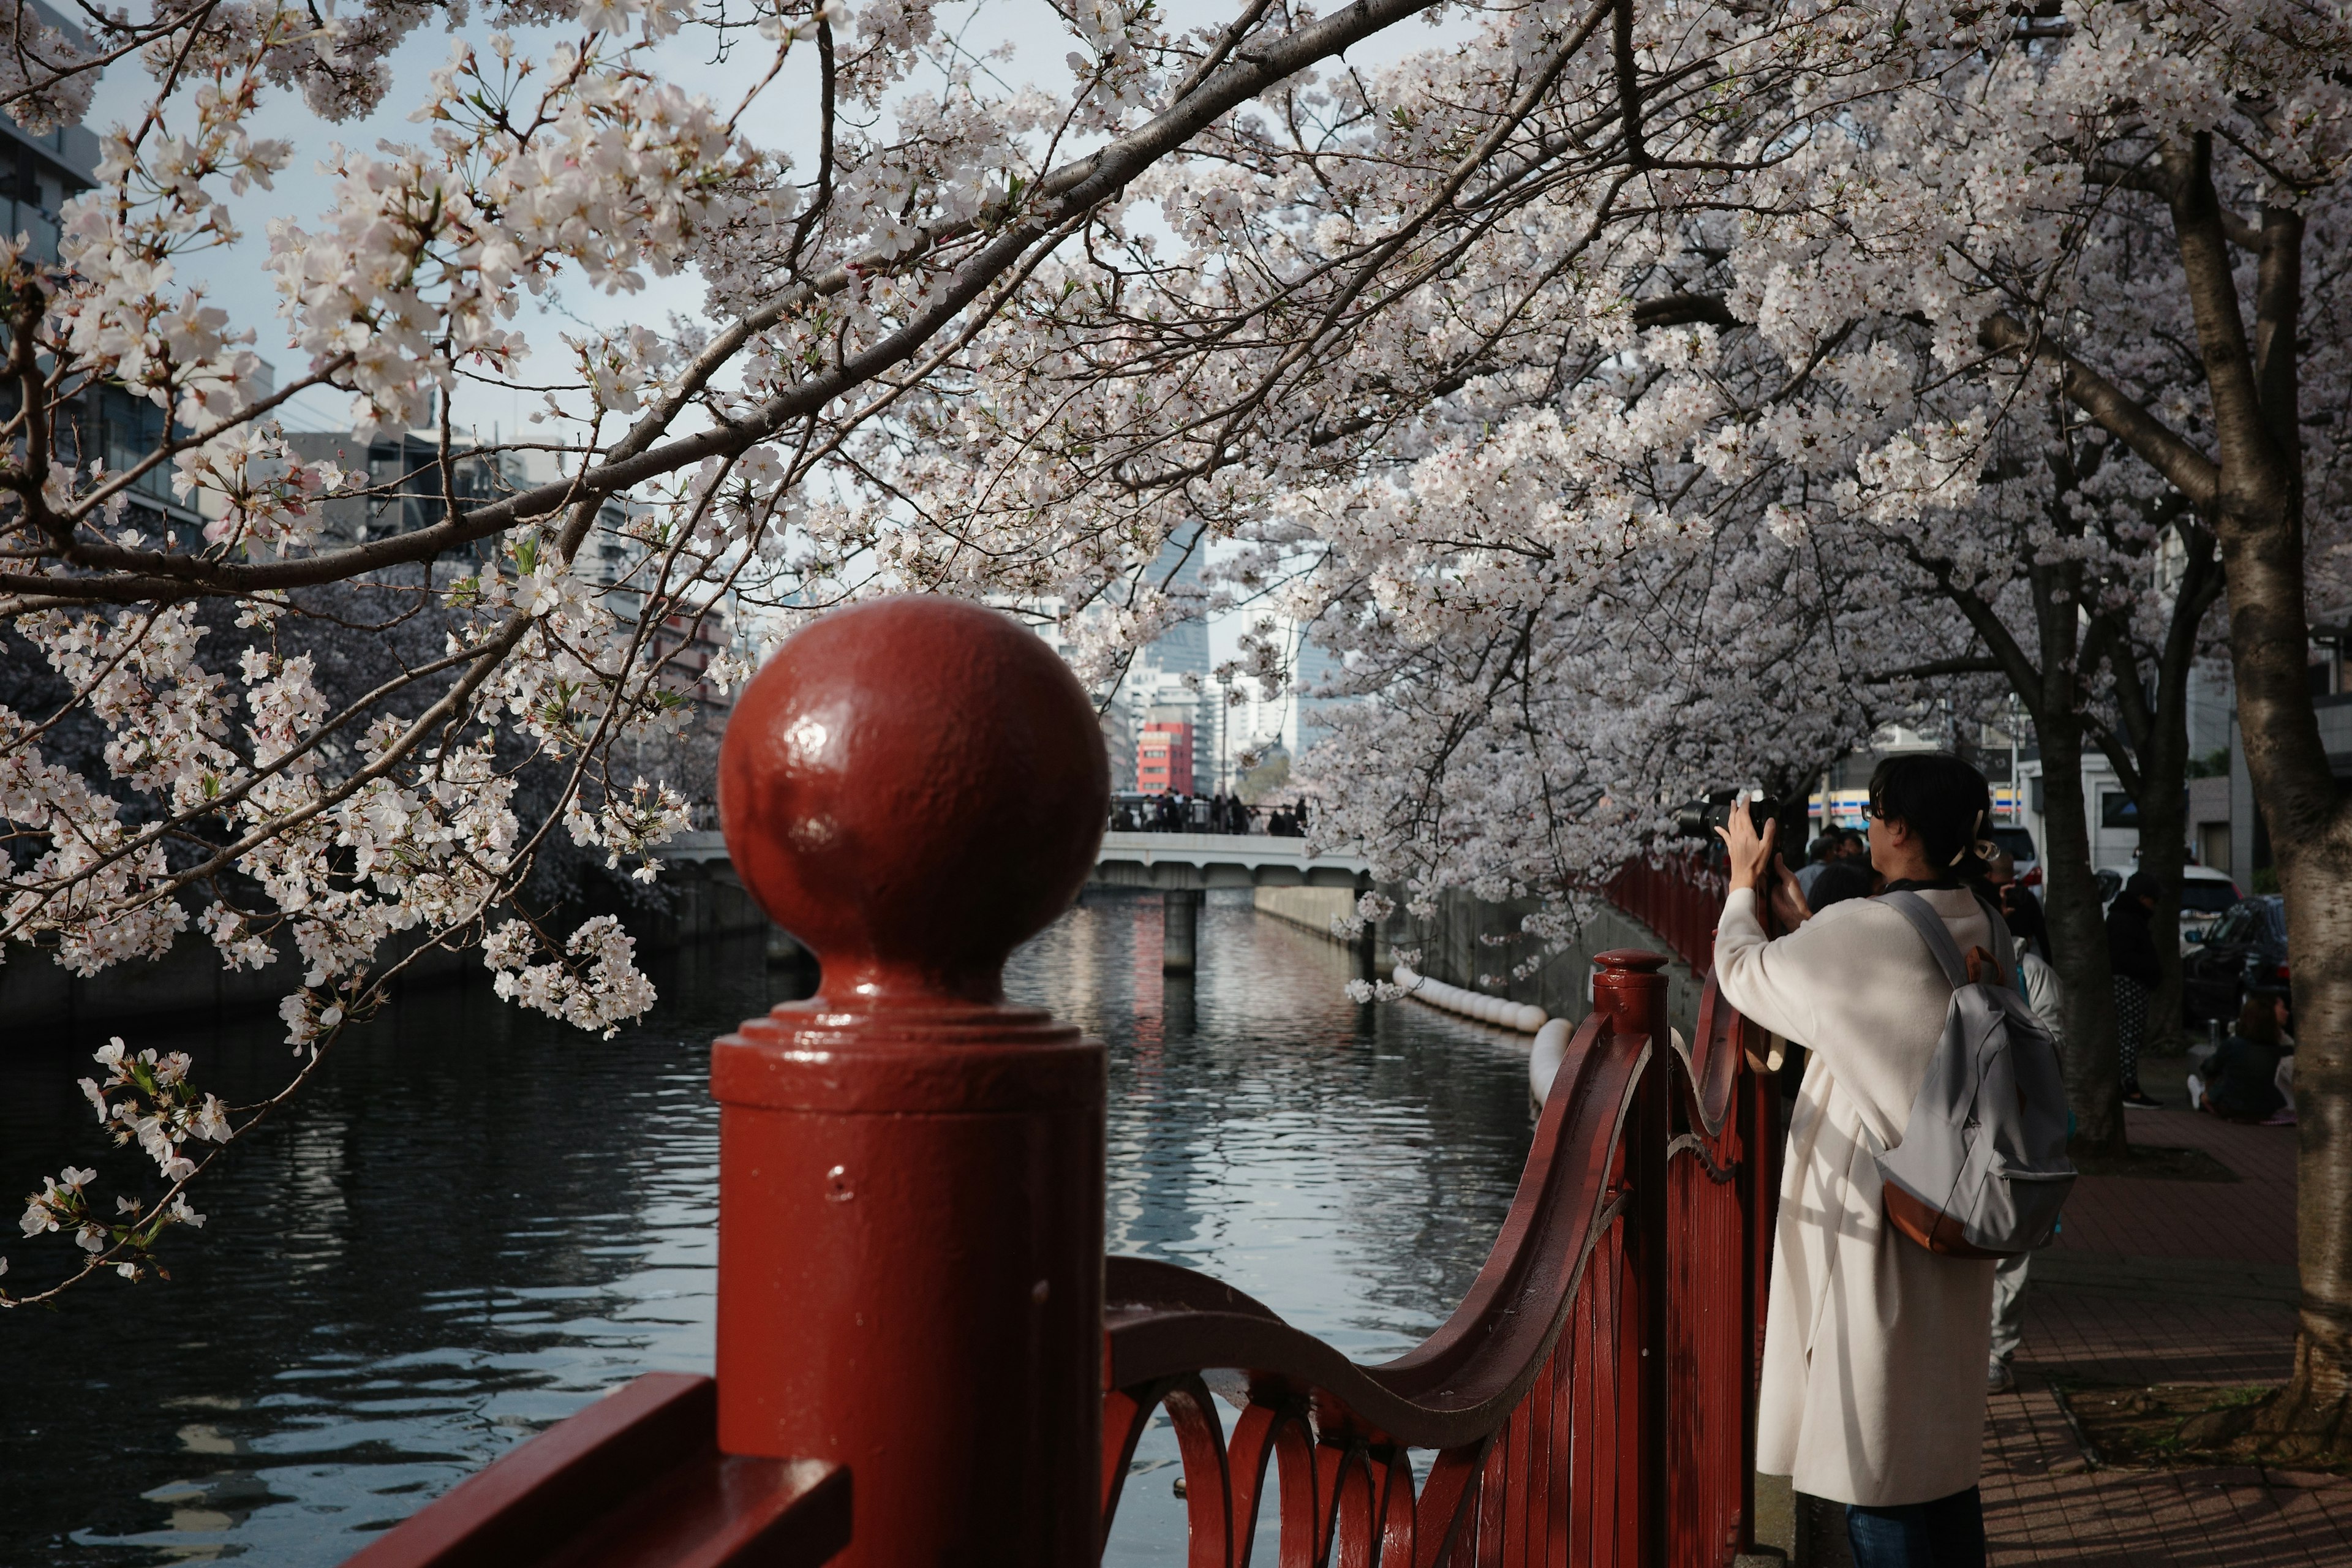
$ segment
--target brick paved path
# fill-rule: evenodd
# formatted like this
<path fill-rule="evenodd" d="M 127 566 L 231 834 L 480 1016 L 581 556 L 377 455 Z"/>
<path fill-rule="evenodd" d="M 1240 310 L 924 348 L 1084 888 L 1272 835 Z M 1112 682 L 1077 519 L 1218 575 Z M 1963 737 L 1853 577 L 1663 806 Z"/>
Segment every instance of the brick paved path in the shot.
<path fill-rule="evenodd" d="M 2088 1467 L 2044 1378 L 2053 1373 L 2105 1381 L 2237 1384 L 2284 1380 L 2289 1370 L 2294 1325 L 2294 1129 L 2237 1126 L 2184 1111 L 2132 1112 L 2135 1142 L 2203 1147 L 2242 1176 L 2232 1184 L 2091 1176 L 2079 1180 L 2059 1242 L 2035 1258 L 2018 1393 L 1992 1398 L 1983 1482 L 1992 1563 L 2116 1568 L 2198 1564 L 2231 1568 L 2352 1564 L 2352 1480 L 2327 1475 L 2249 1469 L 2138 1470 Z"/>

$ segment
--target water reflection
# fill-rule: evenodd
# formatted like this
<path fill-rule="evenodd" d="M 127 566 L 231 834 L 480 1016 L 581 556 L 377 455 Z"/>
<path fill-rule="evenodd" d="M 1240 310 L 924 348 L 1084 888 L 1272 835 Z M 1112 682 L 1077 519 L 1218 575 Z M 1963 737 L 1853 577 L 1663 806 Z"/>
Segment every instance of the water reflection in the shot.
<path fill-rule="evenodd" d="M 663 965 L 660 1012 L 609 1043 L 520 1016 L 476 988 L 413 994 L 357 1039 L 295 1112 L 255 1140 L 199 1202 L 215 1226 L 173 1254 L 171 1285 L 93 1289 L 62 1311 L 0 1317 L 0 1562 L 12 1566 L 236 1559 L 253 1564 L 331 1564 L 510 1445 L 643 1370 L 709 1368 L 716 1115 L 706 1088 L 708 1039 L 789 993 L 752 942 L 695 950 Z M 1356 1008 L 1340 994 L 1347 958 L 1336 946 L 1221 900 L 1203 911 L 1198 979 L 1160 975 L 1157 897 L 1090 900 L 1017 956 L 1007 980 L 1016 1000 L 1046 1004 L 1110 1043 L 1110 1246 L 1214 1271 L 1361 1359 L 1390 1355 L 1424 1334 L 1467 1287 L 1507 1205 L 1527 1147 L 1522 1054 L 1508 1038 L 1423 1008 Z M 0 1064 L 0 1174 L 22 1182 L 90 1154 L 89 1111 L 73 1087 L 95 1039 L 10 1040 Z M 285 1069 L 275 1026 L 263 1021 L 131 1040 L 194 1052 L 205 1080 L 248 1096 Z M 1131 1485 L 1112 1561 L 1181 1562 L 1181 1517 L 1161 1468 Z M 1161 1467 L 1173 1450 L 1155 1433 L 1138 1464 Z"/>

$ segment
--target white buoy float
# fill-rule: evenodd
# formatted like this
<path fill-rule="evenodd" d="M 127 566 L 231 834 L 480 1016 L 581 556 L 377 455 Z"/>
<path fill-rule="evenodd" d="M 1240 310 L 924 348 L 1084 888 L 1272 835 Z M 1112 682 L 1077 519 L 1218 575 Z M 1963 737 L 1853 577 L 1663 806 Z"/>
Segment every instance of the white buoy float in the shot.
<path fill-rule="evenodd" d="M 1551 1019 L 1537 1031 L 1531 1046 L 1528 1067 L 1528 1080 L 1533 1102 L 1538 1109 L 1542 1106 L 1563 1062 L 1574 1029 L 1567 1019 Z"/>
<path fill-rule="evenodd" d="M 1400 963 L 1393 969 L 1393 982 L 1413 998 L 1447 1011 L 1522 1033 L 1534 1034 L 1544 1028 L 1549 1017 L 1541 1007 L 1488 995 L 1418 974 L 1409 965 Z"/>
<path fill-rule="evenodd" d="M 1531 1047 L 1528 1067 L 1528 1082 L 1533 1104 L 1540 1110 L 1563 1063 L 1575 1029 L 1567 1019 L 1551 1019 L 1538 1030 Z M 1679 1028 L 1669 1029 L 1673 1046 L 1678 1054 L 1687 1055 L 1687 1045 Z"/>

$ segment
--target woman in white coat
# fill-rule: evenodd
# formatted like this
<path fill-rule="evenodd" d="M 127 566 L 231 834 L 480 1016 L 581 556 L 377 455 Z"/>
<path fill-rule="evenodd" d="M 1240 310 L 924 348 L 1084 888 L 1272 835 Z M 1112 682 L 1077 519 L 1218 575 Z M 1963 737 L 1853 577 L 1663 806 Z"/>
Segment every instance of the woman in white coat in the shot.
<path fill-rule="evenodd" d="M 1768 942 L 1757 905 L 1773 861 L 1773 826 L 1758 834 L 1746 809 L 1735 809 L 1726 830 L 1731 886 L 1715 942 L 1715 973 L 1726 1000 L 1766 1029 L 1810 1048 L 1801 1086 L 1792 1109 L 1776 1231 L 1758 1434 L 1759 1469 L 1790 1476 L 1797 1490 L 1844 1503 L 1856 1568 L 1981 1568 L 1985 1556 L 1979 1481 L 1994 1265 L 1930 1253 L 1886 1222 L 1875 1156 L 1899 1142 L 1941 1034 L 1951 988 L 1938 963 L 1901 912 L 1873 899 L 1853 899 L 1813 916 L 1784 867 L 1771 892 L 1788 934 Z M 1886 759 L 1870 782 L 1870 861 L 1890 889 L 1916 890 L 1940 914 L 1960 951 L 1990 945 L 1990 925 L 1967 885 L 1984 869 L 1979 843 L 1991 802 L 1983 776 L 1948 754 L 1916 753 Z"/>

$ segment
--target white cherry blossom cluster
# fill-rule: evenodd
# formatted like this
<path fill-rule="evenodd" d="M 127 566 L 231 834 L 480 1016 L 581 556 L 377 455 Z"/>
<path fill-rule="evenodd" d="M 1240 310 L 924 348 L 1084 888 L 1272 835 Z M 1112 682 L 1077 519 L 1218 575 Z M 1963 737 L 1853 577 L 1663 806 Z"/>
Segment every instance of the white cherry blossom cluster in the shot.
<path fill-rule="evenodd" d="M 29 1196 L 18 1224 L 24 1239 L 58 1232 L 69 1235 L 85 1256 L 84 1273 L 104 1268 L 134 1281 L 152 1267 L 156 1241 L 170 1226 L 203 1226 L 206 1217 L 188 1205 L 183 1188 L 200 1166 L 184 1150 L 191 1140 L 225 1145 L 234 1137 L 226 1107 L 210 1092 L 199 1096 L 186 1079 L 191 1059 L 184 1053 L 129 1052 L 118 1036 L 94 1055 L 108 1074 L 102 1081 L 84 1077 L 79 1085 L 113 1142 L 127 1145 L 134 1142 L 152 1159 L 168 1190 L 152 1204 L 129 1195 L 118 1196 L 110 1220 L 94 1208 L 88 1190 L 99 1173 L 69 1165 Z"/>
<path fill-rule="evenodd" d="M 605 1028 L 613 1016 L 633 1016 L 653 1004 L 652 987 L 634 967 L 635 942 L 615 917 L 605 914 L 583 922 L 563 943 L 562 955 L 572 962 L 530 963 L 530 956 L 546 949 L 544 939 L 523 921 L 510 921 L 493 930 L 484 941 L 485 961 L 496 973 L 495 988 L 499 996 L 587 1029 Z"/>
<path fill-rule="evenodd" d="M 87 1078 L 79 1080 L 80 1089 L 116 1144 L 136 1142 L 154 1161 L 163 1178 L 176 1184 L 196 1169 L 182 1150 L 190 1138 L 226 1144 L 232 1134 L 224 1104 L 211 1092 L 198 1096 L 186 1079 L 192 1060 L 184 1052 L 160 1056 L 152 1048 L 131 1055 L 118 1036 L 94 1056 L 108 1074 L 103 1081 Z"/>
<path fill-rule="evenodd" d="M 2333 329 L 2342 214 L 2343 20 L 2288 5 L 2070 4 L 2061 24 L 1979 6 L 1634 7 L 1636 75 L 1664 85 L 1635 133 L 1598 12 L 1517 12 L 1466 46 L 1281 98 L 1129 189 L 1160 221 L 1106 230 L 1084 260 L 1055 258 L 964 356 L 863 442 L 876 504 L 860 543 L 904 581 L 1057 602 L 1093 678 L 1114 679 L 1137 645 L 1204 607 L 1277 611 L 1340 661 L 1318 695 L 1353 701 L 1308 769 L 1331 793 L 1321 832 L 1355 842 L 1426 897 L 1444 885 L 1547 902 L 1529 935 L 1559 935 L 1606 871 L 1664 836 L 1669 806 L 1733 782 L 1800 786 L 1890 718 L 1958 737 L 1996 701 L 1984 638 L 2032 636 L 2052 594 L 2089 622 L 2069 677 L 2081 722 L 2121 735 L 2125 689 L 2153 666 L 2172 597 L 2166 561 L 2210 544 L 2166 478 L 2070 399 L 2054 351 L 2074 355 L 2194 440 L 2209 416 L 2154 164 L 2164 138 L 2210 134 L 2215 181 L 2235 213 L 2291 199 L 2312 234 L 2306 298 L 2330 329 L 2300 352 L 2314 493 L 2339 489 L 2344 337 Z M 1170 548 L 1215 554 L 1207 605 L 1171 594 L 1153 564 Z M 1275 641 L 1247 637 L 1230 676 L 1276 689 L 1291 677 Z M 2342 581 L 2341 528 L 2324 520 L 2326 574 Z"/>

